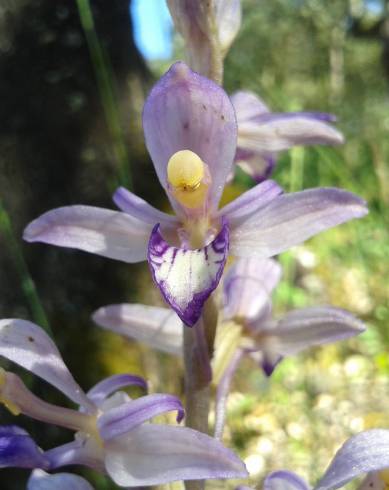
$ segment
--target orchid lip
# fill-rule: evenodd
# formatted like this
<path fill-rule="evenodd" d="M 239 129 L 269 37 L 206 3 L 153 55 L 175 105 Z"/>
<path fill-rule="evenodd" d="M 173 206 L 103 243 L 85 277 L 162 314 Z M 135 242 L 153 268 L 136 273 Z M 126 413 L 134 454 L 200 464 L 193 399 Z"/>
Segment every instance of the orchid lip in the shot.
<path fill-rule="evenodd" d="M 193 326 L 200 318 L 203 305 L 210 295 L 217 287 L 223 272 L 228 253 L 229 241 L 229 230 L 226 220 L 223 220 L 222 228 L 212 242 L 200 249 L 190 250 L 170 246 L 162 237 L 159 223 L 154 228 L 149 241 L 148 259 L 153 279 L 159 288 L 164 298 L 187 326 Z"/>

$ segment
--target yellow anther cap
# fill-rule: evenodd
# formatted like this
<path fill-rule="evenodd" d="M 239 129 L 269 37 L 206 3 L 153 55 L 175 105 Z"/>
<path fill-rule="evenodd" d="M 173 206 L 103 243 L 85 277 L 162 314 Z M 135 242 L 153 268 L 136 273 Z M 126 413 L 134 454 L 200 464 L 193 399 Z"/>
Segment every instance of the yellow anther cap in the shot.
<path fill-rule="evenodd" d="M 185 190 L 193 190 L 199 186 L 204 176 L 204 163 L 197 154 L 189 150 L 182 150 L 175 153 L 169 160 L 167 168 L 167 173 L 168 181 L 173 187 Z"/>
<path fill-rule="evenodd" d="M 194 209 L 199 207 L 204 203 L 208 189 L 208 182 L 206 182 L 206 165 L 197 154 L 189 150 L 180 150 L 174 154 L 170 159 L 167 166 L 167 176 L 168 182 L 175 197 L 185 208 Z"/>

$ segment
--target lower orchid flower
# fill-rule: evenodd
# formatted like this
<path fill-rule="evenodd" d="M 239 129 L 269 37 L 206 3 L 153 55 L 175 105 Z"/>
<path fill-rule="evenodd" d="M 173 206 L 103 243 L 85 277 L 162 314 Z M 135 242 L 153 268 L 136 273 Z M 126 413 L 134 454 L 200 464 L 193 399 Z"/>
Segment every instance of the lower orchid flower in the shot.
<path fill-rule="evenodd" d="M 148 260 L 152 275 L 164 298 L 186 325 L 193 326 L 201 316 L 204 303 L 218 285 L 228 256 L 265 258 L 278 254 L 320 232 L 352 219 L 364 216 L 367 212 L 364 201 L 351 193 L 333 188 L 317 188 L 291 194 L 282 194 L 282 190 L 274 181 L 266 181 L 251 189 L 218 211 L 218 204 L 228 176 L 232 170 L 236 151 L 237 127 L 235 112 L 232 103 L 222 88 L 213 82 L 193 72 L 183 62 L 176 62 L 153 88 L 146 101 L 143 113 L 143 124 L 146 144 L 154 164 L 156 172 L 175 212 L 174 216 L 159 211 L 137 196 L 120 187 L 116 192 L 113 200 L 123 212 L 78 205 L 55 209 L 45 213 L 27 226 L 23 237 L 30 242 L 41 242 L 78 249 L 130 263 Z"/>
<path fill-rule="evenodd" d="M 310 347 L 329 343 L 345 339 L 363 332 L 365 328 L 362 322 L 346 311 L 335 307 L 310 307 L 291 311 L 276 321 L 272 316 L 271 294 L 281 278 L 281 269 L 278 263 L 271 259 L 257 260 L 259 259 L 239 259 L 228 271 L 223 282 L 223 304 L 222 319 L 217 328 L 214 356 L 212 360 L 213 382 L 217 387 L 215 437 L 221 438 L 224 426 L 225 406 L 232 379 L 244 355 L 249 355 L 261 366 L 267 376 L 271 375 L 275 367 L 283 357 L 293 355 Z M 173 313 L 163 308 L 134 304 L 110 305 L 102 308 L 93 313 L 93 320 L 99 325 L 131 338 L 145 342 L 159 350 L 179 355 L 182 351 L 183 335 L 180 323 Z"/>
<path fill-rule="evenodd" d="M 23 414 L 37 420 L 67 428 L 75 432 L 75 441 L 42 452 L 23 429 L 12 426 L 0 429 L 0 466 L 14 466 L 52 470 L 67 465 L 78 464 L 85 465 L 108 474 L 118 486 L 138 486 L 157 485 L 177 480 L 245 477 L 247 473 L 240 459 L 214 439 L 189 428 L 147 423 L 151 418 L 168 411 L 177 411 L 177 422 L 185 416 L 181 403 L 175 396 L 164 394 L 152 394 L 133 399 L 119 389 L 133 384 L 145 387 L 145 382 L 139 377 L 126 374 L 112 376 L 100 382 L 85 394 L 67 369 L 54 343 L 41 328 L 27 321 L 16 319 L 0 320 L 0 356 L 20 365 L 54 386 L 79 406 L 79 410 L 65 408 L 47 403 L 34 395 L 16 374 L 2 370 L 0 374 L 0 400 L 14 415 Z"/>
<path fill-rule="evenodd" d="M 334 490 L 342 487 L 357 477 L 367 474 L 357 490 L 384 490 L 388 488 L 389 478 L 388 472 L 389 466 L 389 430 L 373 429 L 355 435 L 346 441 L 338 451 L 323 476 L 313 488 L 313 490 Z M 263 486 L 264 490 L 311 490 L 310 486 L 302 478 L 290 471 L 277 471 L 268 475 L 264 481 Z"/>
<path fill-rule="evenodd" d="M 241 259 L 231 266 L 224 279 L 223 284 L 222 319 L 218 324 L 215 355 L 213 361 L 214 381 L 218 381 L 232 357 L 239 351 L 240 355 L 247 354 L 254 358 L 262 367 L 266 375 L 270 375 L 282 357 L 289 356 L 315 345 L 320 345 L 345 339 L 363 332 L 365 328 L 364 324 L 347 311 L 330 306 L 311 307 L 292 310 L 276 321 L 272 316 L 271 293 L 278 284 L 281 277 L 281 266 L 273 259 L 254 259 Z M 100 308 L 93 315 L 93 319 L 98 325 L 133 339 L 143 342 L 156 349 L 178 355 L 182 354 L 182 330 L 180 322 L 173 312 L 165 308 L 136 304 L 119 304 Z"/>
<path fill-rule="evenodd" d="M 238 141 L 235 162 L 257 182 L 261 182 L 271 176 L 275 166 L 278 154 L 295 146 L 302 145 L 338 145 L 344 142 L 343 135 L 328 123 L 336 121 L 335 115 L 317 112 L 304 112 L 272 113 L 261 99 L 253 93 L 240 91 L 232 95 L 231 100 L 236 112 L 238 127 Z"/>

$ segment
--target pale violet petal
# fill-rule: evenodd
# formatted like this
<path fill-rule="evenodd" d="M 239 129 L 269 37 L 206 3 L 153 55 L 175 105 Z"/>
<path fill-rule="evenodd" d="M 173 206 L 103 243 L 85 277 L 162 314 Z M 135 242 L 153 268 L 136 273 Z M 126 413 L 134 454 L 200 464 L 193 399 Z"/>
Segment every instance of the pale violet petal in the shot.
<path fill-rule="evenodd" d="M 365 324 L 347 311 L 339 308 L 331 307 L 308 307 L 310 308 L 299 309 L 288 313 L 279 321 L 277 326 L 269 331 L 269 335 L 277 337 L 277 352 L 284 356 L 292 355 L 312 346 L 321 345 L 338 341 L 360 334 L 365 330 Z"/>
<path fill-rule="evenodd" d="M 332 188 L 318 188 L 295 193 L 278 196 L 267 205 L 231 227 L 230 251 L 232 255 L 243 257 L 270 257 L 280 253 L 292 247 L 321 232 L 352 219 L 362 217 L 368 213 L 364 200 L 351 193 L 343 190 Z"/>
<path fill-rule="evenodd" d="M 190 250 L 169 246 L 160 233 L 158 226 L 154 229 L 150 239 L 148 259 L 154 281 L 160 289 L 166 301 L 171 306 L 186 325 L 193 326 L 201 316 L 202 307 L 204 303 L 217 286 L 220 280 L 228 254 L 229 238 L 229 229 L 225 222 L 220 231 L 213 241 L 202 249 Z"/>
<path fill-rule="evenodd" d="M 236 112 L 236 116 L 238 124 L 238 132 L 239 130 L 239 125 L 244 122 L 250 120 L 259 116 L 270 112 L 269 109 L 262 99 L 252 92 L 246 91 L 238 91 L 231 96 L 231 101 L 233 105 Z"/>
<path fill-rule="evenodd" d="M 283 470 L 278 470 L 280 471 L 275 471 L 266 476 L 263 485 L 263 490 L 310 490 L 311 487 L 299 476 L 291 471 Z"/>
<path fill-rule="evenodd" d="M 83 434 L 77 433 L 74 441 L 63 445 L 58 446 L 45 452 L 45 456 L 50 461 L 50 469 L 54 470 L 60 467 L 71 465 L 79 465 L 86 466 L 102 473 L 105 471 L 104 462 L 104 451 L 101 442 L 92 437 L 86 436 Z"/>
<path fill-rule="evenodd" d="M 247 472 L 243 463 L 232 451 L 226 448 L 218 441 L 204 434 L 188 428 L 153 424 L 144 424 L 123 436 L 112 440 L 105 444 L 106 457 L 105 461 L 107 472 L 116 484 L 126 486 L 158 485 L 174 481 L 186 480 L 223 478 L 242 478 L 247 477 Z"/>
<path fill-rule="evenodd" d="M 271 305 L 271 295 L 273 290 L 280 281 L 282 271 L 280 266 L 275 260 L 269 259 L 243 258 L 245 259 L 238 259 L 230 268 L 224 277 L 223 285 L 224 301 L 224 319 L 231 319 L 233 318 L 242 320 L 249 323 L 254 322 L 260 318 L 269 311 L 269 302 Z"/>
<path fill-rule="evenodd" d="M 217 0 L 214 2 L 215 8 L 215 15 L 216 25 L 221 52 L 223 57 L 225 56 L 236 36 L 240 28 L 241 22 L 241 5 L 240 0 Z"/>
<path fill-rule="evenodd" d="M 42 470 L 37 469 L 32 472 L 27 484 L 27 490 L 70 490 L 68 489 L 77 490 L 93 490 L 93 487 L 83 478 L 77 475 L 67 473 L 49 474 Z"/>
<path fill-rule="evenodd" d="M 49 461 L 44 454 L 25 430 L 15 425 L 9 425 L 7 426 L 0 426 L 0 468 L 12 467 L 25 468 L 49 468 Z"/>
<path fill-rule="evenodd" d="M 29 242 L 42 242 L 63 247 L 74 248 L 114 259 L 132 263 L 146 260 L 147 245 L 153 226 L 122 212 L 89 206 L 76 205 L 54 209 L 47 212 L 30 223 L 24 231 L 24 239 Z"/>
<path fill-rule="evenodd" d="M 237 129 L 234 110 L 228 97 L 222 88 L 213 82 L 193 72 L 183 62 L 177 62 L 170 69 L 155 85 L 146 101 L 143 114 L 143 122 L 146 144 L 154 164 L 157 174 L 162 185 L 168 193 L 172 203 L 176 210 L 181 208 L 168 191 L 167 178 L 167 164 L 172 155 L 180 150 L 190 150 L 197 154 L 208 166 L 212 181 L 208 195 L 208 208 L 212 211 L 216 209 L 222 193 L 226 179 L 232 168 L 236 147 Z"/>
<path fill-rule="evenodd" d="M 267 179 L 271 176 L 274 170 L 276 163 L 276 156 L 270 154 L 264 155 L 259 152 L 249 151 L 243 151 L 238 148 L 235 158 L 235 162 L 243 171 L 249 175 L 258 183 L 262 182 Z"/>
<path fill-rule="evenodd" d="M 111 409 L 102 414 L 98 419 L 97 424 L 100 436 L 106 441 L 116 438 L 132 430 L 136 427 L 156 416 L 171 411 L 177 411 L 177 422 L 180 422 L 184 416 L 184 410 L 179 399 L 173 395 L 163 394 L 151 394 L 127 402 Z"/>
<path fill-rule="evenodd" d="M 325 473 L 315 487 L 315 490 L 330 490 L 342 487 L 355 478 L 364 474 L 389 468 L 389 430 L 379 429 L 372 429 L 360 433 L 348 439 L 338 451 Z"/>
<path fill-rule="evenodd" d="M 87 410 L 94 411 L 95 407 L 91 401 L 87 398 L 83 391 L 74 379 L 65 364 L 56 346 L 43 329 L 31 322 L 19 319 L 4 319 L 0 321 L 0 356 L 18 364 L 48 382 L 61 391 L 76 403 L 82 406 Z"/>
<path fill-rule="evenodd" d="M 333 145 L 340 144 L 344 142 L 342 134 L 328 123 L 328 115 L 319 113 L 284 113 L 282 114 L 273 113 L 266 114 L 252 120 L 238 123 L 238 148 L 240 149 L 256 151 L 264 155 L 278 152 L 289 149 L 297 145 L 314 145 L 318 144 Z"/>
<path fill-rule="evenodd" d="M 139 304 L 119 304 L 106 306 L 98 309 L 92 316 L 95 323 L 102 327 L 124 336 L 141 342 L 151 347 L 161 351 L 180 356 L 182 355 L 183 335 L 183 327 L 181 321 L 174 311 L 170 309 Z"/>
<path fill-rule="evenodd" d="M 91 389 L 87 393 L 88 398 L 94 402 L 98 406 L 105 401 L 106 398 L 116 391 L 124 387 L 133 386 L 138 386 L 147 391 L 147 383 L 142 377 L 128 374 L 119 374 L 117 375 L 113 375 L 103 380 L 98 383 Z"/>
<path fill-rule="evenodd" d="M 252 215 L 256 213 L 262 208 L 263 208 L 283 192 L 282 188 L 274 181 L 268 180 L 257 185 L 245 192 L 218 211 L 216 217 L 225 217 L 231 227 L 239 225 L 242 221 L 247 219 Z"/>
<path fill-rule="evenodd" d="M 160 211 L 152 206 L 144 200 L 138 196 L 123 187 L 120 187 L 114 192 L 113 199 L 116 205 L 124 212 L 141 221 L 149 224 L 153 226 L 157 223 L 161 224 L 162 228 L 175 228 L 178 224 L 178 220 L 173 216 Z"/>

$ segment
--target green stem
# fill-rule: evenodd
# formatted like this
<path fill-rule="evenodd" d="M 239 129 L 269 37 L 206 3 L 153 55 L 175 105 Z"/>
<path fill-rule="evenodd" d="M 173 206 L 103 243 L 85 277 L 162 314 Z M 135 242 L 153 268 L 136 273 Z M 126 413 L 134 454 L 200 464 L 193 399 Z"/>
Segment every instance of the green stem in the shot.
<path fill-rule="evenodd" d="M 210 385 L 212 377 L 210 361 L 213 352 L 217 321 L 217 309 L 212 297 L 204 304 L 203 316 L 191 329 L 184 325 L 184 362 L 185 366 L 186 426 L 205 433 L 209 432 L 208 419 L 210 405 L 211 389 Z M 205 485 L 205 481 L 197 480 L 195 481 L 186 481 L 185 486 L 186 490 L 203 490 Z"/>
<path fill-rule="evenodd" d="M 30 308 L 34 321 L 47 331 L 48 334 L 53 335 L 46 315 L 35 286 L 30 274 L 26 263 L 19 243 L 15 236 L 12 226 L 10 218 L 1 201 L 0 202 L 0 230 L 6 240 L 11 256 L 20 279 L 23 291 Z"/>
<path fill-rule="evenodd" d="M 113 77 L 108 57 L 100 44 L 95 27 L 89 0 L 77 0 L 77 4 L 81 23 L 84 31 L 93 65 L 100 95 L 107 124 L 112 138 L 115 157 L 118 164 L 118 173 L 119 183 L 131 189 L 133 186 L 130 168 L 130 163 L 120 119 L 112 82 Z"/>

